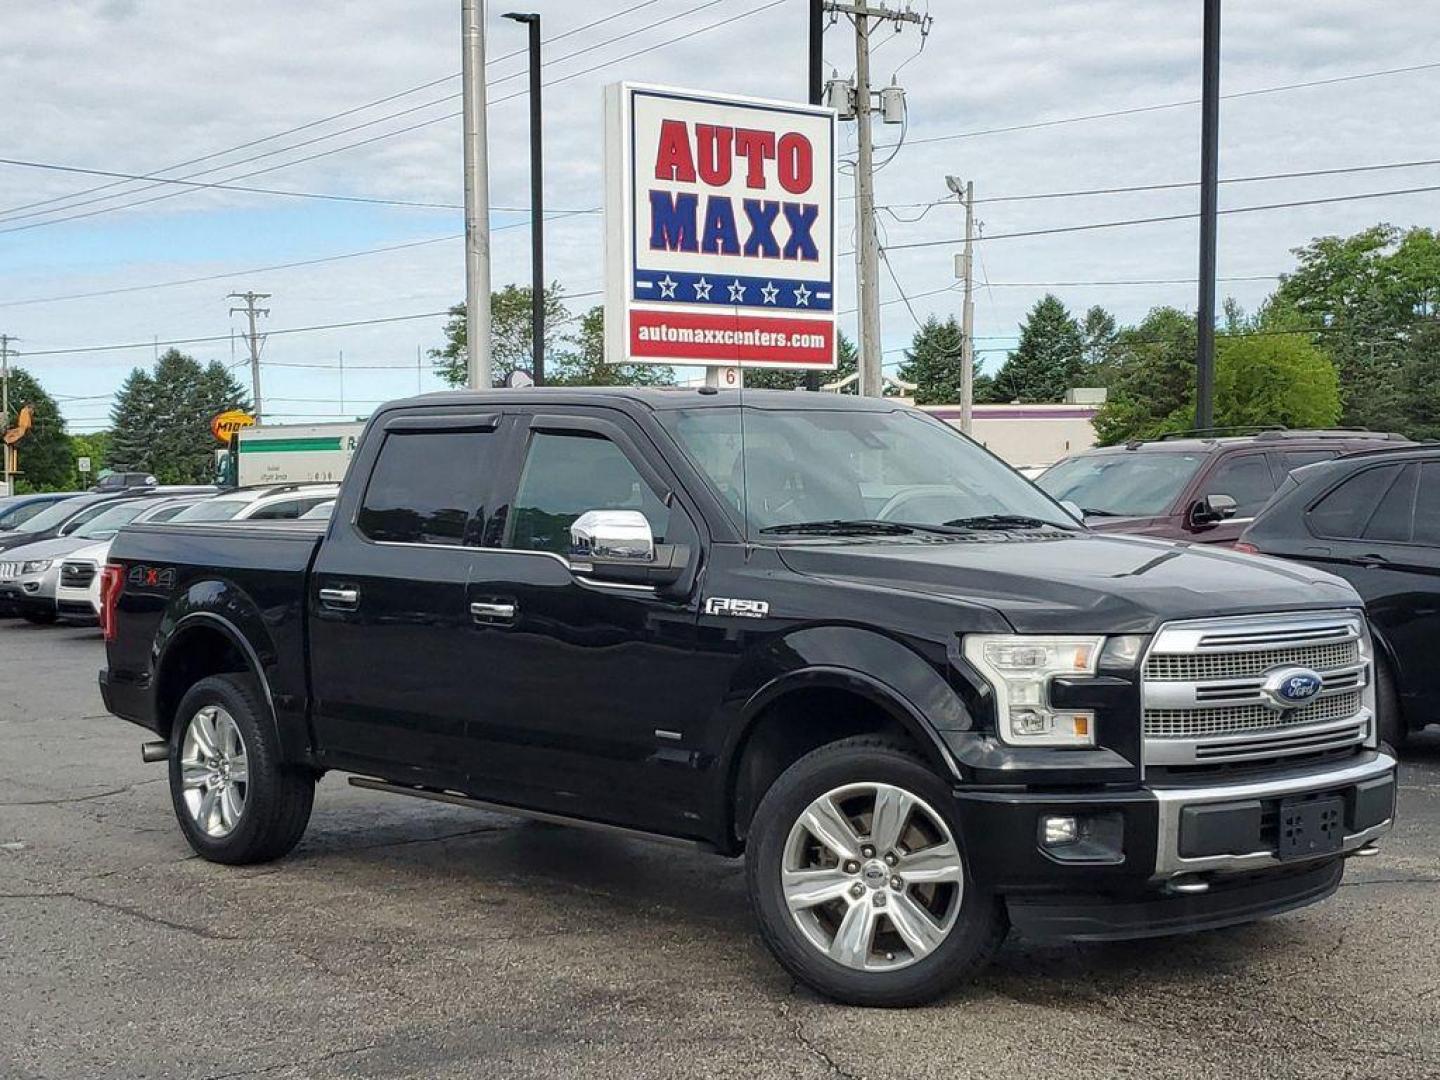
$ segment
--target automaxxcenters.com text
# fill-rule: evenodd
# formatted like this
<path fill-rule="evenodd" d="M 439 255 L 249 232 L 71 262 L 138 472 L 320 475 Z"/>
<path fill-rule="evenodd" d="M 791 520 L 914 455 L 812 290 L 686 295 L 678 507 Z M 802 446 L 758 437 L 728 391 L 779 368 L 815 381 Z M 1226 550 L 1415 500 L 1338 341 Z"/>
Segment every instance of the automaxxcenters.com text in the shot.
<path fill-rule="evenodd" d="M 786 333 L 762 330 L 710 329 L 683 326 L 677 327 L 664 323 L 636 327 L 637 340 L 644 342 L 678 344 L 695 344 L 755 348 L 794 349 L 808 349 L 823 348 L 829 343 L 825 335 L 813 333 Z"/>

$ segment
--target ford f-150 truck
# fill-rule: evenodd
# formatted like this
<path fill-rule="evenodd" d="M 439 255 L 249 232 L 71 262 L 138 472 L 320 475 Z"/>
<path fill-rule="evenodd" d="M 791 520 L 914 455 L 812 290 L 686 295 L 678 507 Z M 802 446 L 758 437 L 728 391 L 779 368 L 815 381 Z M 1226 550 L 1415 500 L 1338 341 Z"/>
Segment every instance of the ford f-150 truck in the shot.
<path fill-rule="evenodd" d="M 1346 856 L 1370 853 L 1393 820 L 1396 763 L 1377 738 L 1371 640 L 1359 598 L 1345 582 L 1307 567 L 1164 541 L 1093 533 L 1042 492 L 949 426 L 893 401 L 776 392 L 534 389 L 429 395 L 385 405 L 368 421 L 330 522 L 127 527 L 104 570 L 102 621 L 109 653 L 100 682 L 109 710 L 156 733 L 143 755 L 168 764 L 173 807 L 188 843 L 206 859 L 239 864 L 283 856 L 306 829 L 317 776 L 336 769 L 364 788 L 655 836 L 746 859 L 748 887 L 764 941 L 793 976 L 840 1001 L 888 1005 L 926 1001 L 980 966 L 1007 933 L 1092 940 L 1166 934 L 1245 922 L 1321 900 L 1338 887 Z"/>

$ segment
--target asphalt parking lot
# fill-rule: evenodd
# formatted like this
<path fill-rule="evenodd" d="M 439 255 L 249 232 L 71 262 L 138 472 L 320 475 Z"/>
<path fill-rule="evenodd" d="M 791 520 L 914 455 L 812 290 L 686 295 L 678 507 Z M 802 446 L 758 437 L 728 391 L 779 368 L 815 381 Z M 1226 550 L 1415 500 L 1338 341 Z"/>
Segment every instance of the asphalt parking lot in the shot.
<path fill-rule="evenodd" d="M 1337 896 L 1317 907 L 1250 927 L 1148 943 L 1037 947 L 1012 938 L 982 980 L 930 1008 L 891 1012 L 839 1008 L 793 986 L 755 936 L 738 863 L 638 842 L 359 791 L 333 775 L 322 781 L 309 833 L 293 856 L 268 866 L 233 870 L 194 858 L 174 824 L 161 766 L 139 762 L 140 730 L 105 715 L 93 680 L 104 651 L 94 628 L 34 626 L 0 622 L 0 988 L 0 1077 L 45 1077 L 743 1077 L 1347 1077 L 1440 1076 L 1440 738 L 1432 731 L 1407 755 L 1400 792 L 1400 823 L 1378 858 L 1354 861 Z"/>

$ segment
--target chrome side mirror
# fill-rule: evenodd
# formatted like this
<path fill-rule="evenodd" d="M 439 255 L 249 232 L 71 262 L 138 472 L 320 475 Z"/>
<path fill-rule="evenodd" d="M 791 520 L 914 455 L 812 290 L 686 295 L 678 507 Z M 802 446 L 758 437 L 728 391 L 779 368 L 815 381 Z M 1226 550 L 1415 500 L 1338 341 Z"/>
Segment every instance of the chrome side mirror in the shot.
<path fill-rule="evenodd" d="M 1196 526 L 1210 526 L 1235 516 L 1238 508 L 1236 500 L 1229 495 L 1216 493 L 1208 495 L 1197 501 L 1192 509 L 1191 516 L 1191 523 Z"/>
<path fill-rule="evenodd" d="M 588 510 L 576 519 L 571 526 L 572 554 L 579 559 L 630 564 L 648 564 L 655 562 L 655 547 L 652 527 L 642 512 L 634 510 Z"/>

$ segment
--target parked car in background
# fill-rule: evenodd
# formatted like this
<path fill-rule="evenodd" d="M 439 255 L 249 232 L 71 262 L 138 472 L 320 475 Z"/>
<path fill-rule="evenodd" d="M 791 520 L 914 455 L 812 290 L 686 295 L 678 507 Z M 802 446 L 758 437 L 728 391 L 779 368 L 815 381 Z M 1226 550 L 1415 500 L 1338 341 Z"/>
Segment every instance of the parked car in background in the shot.
<path fill-rule="evenodd" d="M 332 499 L 316 505 L 301 515 L 299 520 L 328 520 L 333 514 L 336 500 Z"/>
<path fill-rule="evenodd" d="M 338 484 L 291 484 L 274 486 L 265 486 L 235 490 L 186 508 L 172 519 L 178 524 L 252 520 L 296 520 L 322 502 L 333 502 L 338 490 Z"/>
<path fill-rule="evenodd" d="M 1379 445 L 1407 442 L 1400 435 L 1344 430 L 1261 430 L 1207 429 L 1088 451 L 1059 462 L 1034 481 L 1056 500 L 1072 502 L 1083 511 L 1087 525 L 1098 530 L 1230 546 L 1293 469 Z"/>
<path fill-rule="evenodd" d="M 1291 476 L 1241 537 L 1237 550 L 1291 559 L 1335 573 L 1349 581 L 1364 599 L 1377 647 L 1376 677 L 1382 737 L 1398 748 L 1410 733 L 1440 718 L 1440 664 L 1435 653 L 1440 645 L 1440 445 L 1396 447 L 1357 454 L 1302 469 Z"/>
<path fill-rule="evenodd" d="M 168 520 L 202 496 L 194 495 L 169 498 L 150 496 L 111 500 L 96 505 L 98 511 L 67 534 L 13 548 L 0 562 L 0 597 L 14 606 L 27 621 L 49 624 L 57 618 L 57 590 L 65 557 L 98 541 L 108 544 L 122 527 L 133 522 Z"/>
<path fill-rule="evenodd" d="M 99 571 L 105 564 L 115 534 L 124 524 L 159 523 L 171 520 L 182 510 L 205 497 L 200 494 L 149 500 L 125 500 L 114 506 L 67 538 L 88 541 L 59 561 L 47 583 L 53 585 L 53 609 L 57 616 L 89 619 L 97 616 L 99 611 Z"/>
<path fill-rule="evenodd" d="M 79 492 L 50 492 L 33 494 L 11 496 L 0 498 L 0 533 L 10 532 L 26 521 L 58 502 L 72 497 Z"/>

